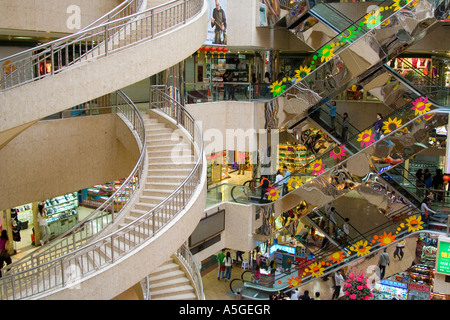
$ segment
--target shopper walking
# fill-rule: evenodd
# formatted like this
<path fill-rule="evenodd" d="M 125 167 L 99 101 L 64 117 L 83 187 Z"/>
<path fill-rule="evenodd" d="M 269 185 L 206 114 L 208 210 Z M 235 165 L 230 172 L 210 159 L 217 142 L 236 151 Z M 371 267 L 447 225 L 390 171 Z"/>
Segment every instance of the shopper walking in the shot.
<path fill-rule="evenodd" d="M 379 257 L 378 264 L 380 271 L 380 280 L 383 280 L 385 275 L 386 266 L 390 265 L 390 262 L 389 255 L 386 248 L 385 247 L 382 253 L 381 253 Z"/>
<path fill-rule="evenodd" d="M 395 259 L 395 257 L 398 257 L 401 261 L 404 255 L 403 249 L 405 246 L 405 242 L 403 239 L 396 244 L 396 248 L 393 255 Z"/>
<path fill-rule="evenodd" d="M 344 281 L 344 278 L 341 270 L 339 270 L 335 273 L 334 280 L 335 283 L 334 288 L 334 292 L 332 296 L 332 300 L 337 299 L 338 299 L 340 294 L 342 282 Z"/>
<path fill-rule="evenodd" d="M 9 239 L 7 234 L 7 230 L 2 230 L 0 237 L 0 277 L 2 277 L 2 274 L 1 269 L 3 268 L 5 261 L 7 265 L 8 265 L 12 263 L 12 261 L 7 249 Z"/>
<path fill-rule="evenodd" d="M 45 206 L 43 203 L 39 203 L 38 206 L 38 219 L 40 234 L 40 241 L 41 245 L 45 245 L 49 240 L 51 232 L 50 231 L 47 220 L 44 216 L 46 213 Z"/>
<path fill-rule="evenodd" d="M 226 250 L 222 249 L 217 256 L 218 266 L 218 280 L 222 279 L 224 278 L 225 270 L 224 257 L 225 259 L 225 251 Z"/>
<path fill-rule="evenodd" d="M 232 260 L 230 252 L 227 252 L 226 256 L 223 261 L 225 266 L 225 277 L 229 282 L 231 277 L 232 264 L 233 260 Z"/>

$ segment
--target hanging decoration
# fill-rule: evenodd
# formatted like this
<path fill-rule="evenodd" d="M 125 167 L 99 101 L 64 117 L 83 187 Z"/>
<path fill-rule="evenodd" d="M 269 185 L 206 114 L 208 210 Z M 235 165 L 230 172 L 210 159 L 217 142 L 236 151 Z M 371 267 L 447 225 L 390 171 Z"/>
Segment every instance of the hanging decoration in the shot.
<path fill-rule="evenodd" d="M 277 187 L 272 186 L 267 189 L 266 195 L 268 195 L 268 200 L 273 201 L 277 200 L 280 196 L 280 189 L 279 191 Z"/>
<path fill-rule="evenodd" d="M 346 151 L 345 145 L 341 145 L 336 147 L 330 152 L 330 157 L 335 159 L 335 161 L 338 157 L 340 161 L 345 155 L 346 157 Z"/>

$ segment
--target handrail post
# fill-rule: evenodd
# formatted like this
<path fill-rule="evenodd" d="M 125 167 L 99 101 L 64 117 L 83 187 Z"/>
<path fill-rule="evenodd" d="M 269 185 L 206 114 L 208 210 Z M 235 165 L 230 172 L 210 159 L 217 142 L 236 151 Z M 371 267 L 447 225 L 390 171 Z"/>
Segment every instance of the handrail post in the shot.
<path fill-rule="evenodd" d="M 105 56 L 109 55 L 108 54 L 108 27 L 106 24 L 105 29 L 105 42 L 104 40 L 105 46 Z"/>
<path fill-rule="evenodd" d="M 64 259 L 60 259 L 60 263 L 61 275 L 61 280 L 62 282 L 61 284 L 64 288 L 65 284 L 65 279 L 64 264 Z"/>

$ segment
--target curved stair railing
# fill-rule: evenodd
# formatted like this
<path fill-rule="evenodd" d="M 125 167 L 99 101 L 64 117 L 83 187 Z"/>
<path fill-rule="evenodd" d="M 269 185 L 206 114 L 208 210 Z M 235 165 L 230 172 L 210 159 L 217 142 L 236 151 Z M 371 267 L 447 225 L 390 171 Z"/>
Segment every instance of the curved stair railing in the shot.
<path fill-rule="evenodd" d="M 186 244 L 184 244 L 176 251 L 175 255 L 180 263 L 183 265 L 191 280 L 198 299 L 199 300 L 205 300 L 203 288 L 202 275 L 201 277 L 200 267 Z"/>
<path fill-rule="evenodd" d="M 67 69 L 75 64 L 106 56 L 114 52 L 153 38 L 187 22 L 191 18 L 198 14 L 202 9 L 204 0 L 174 0 L 121 18 L 119 12 L 114 15 L 114 20 L 107 19 L 98 20 L 99 24 L 62 38 L 48 43 L 19 53 L 0 60 L 0 92 L 53 75 Z"/>
<path fill-rule="evenodd" d="M 48 244 L 37 249 L 10 265 L 8 269 L 2 270 L 5 275 L 21 272 L 52 260 L 71 251 L 81 247 L 95 235 L 111 224 L 115 222 L 116 218 L 127 208 L 128 203 L 139 189 L 143 180 L 142 174 L 144 173 L 146 150 L 146 135 L 144 122 L 139 110 L 123 92 L 117 91 L 115 95 L 116 102 L 111 111 L 119 115 L 122 119 L 131 129 L 136 137 L 140 152 L 140 156 L 135 166 L 130 174 L 123 182 L 119 188 L 101 205 L 71 229 L 60 235 L 54 239 Z M 120 210 L 114 210 L 114 204 L 123 199 L 127 200 Z M 87 115 L 90 115 L 93 109 L 89 107 Z"/>
<path fill-rule="evenodd" d="M 127 13 L 131 12 L 141 6 L 143 0 L 131 0 L 125 2 L 92 24 L 94 28 L 86 28 L 75 34 L 32 49 L 32 51 L 41 50 L 43 51 L 35 56 L 35 60 L 43 60 L 42 53 L 49 50 L 49 46 L 61 50 L 67 49 L 67 42 L 71 39 L 75 39 L 73 43 L 87 36 L 96 28 L 107 28 L 111 31 L 116 24 L 134 29 L 130 24 L 145 20 L 152 19 L 159 24 L 159 29 L 152 29 L 153 35 L 164 32 L 179 24 L 184 23 L 202 9 L 203 0 L 177 0 L 123 17 Z M 98 233 L 111 223 L 119 213 L 113 210 L 115 200 L 126 196 L 130 188 L 134 191 L 134 185 L 130 181 L 139 179 L 133 178 L 118 190 L 108 201 L 78 224 L 74 229 L 70 230 L 52 241 L 50 245 L 36 250 L 11 266 L 9 273 L 25 270 L 56 258 L 80 247 L 93 235 Z M 133 103 L 119 90 L 116 94 L 116 109 L 127 114 L 134 127 L 138 126 L 142 128 L 143 124 L 135 120 L 141 117 L 135 114 L 138 111 L 129 106 Z M 2 60 L 24 61 L 28 59 L 23 57 L 31 54 L 31 49 Z M 144 134 L 140 132 L 138 136 L 144 147 L 141 151 L 141 157 L 138 164 L 142 171 L 142 161 L 145 150 L 145 142 L 142 138 Z M 119 105 L 124 106 L 128 104 L 126 108 L 118 109 Z M 16 68 L 14 72 L 24 72 Z M 2 65 L 0 72 L 5 69 Z M 173 20 L 168 20 L 171 15 Z M 6 80 L 1 76 L 2 81 Z M 106 20 L 106 24 L 101 24 Z M 166 29 L 161 27 L 166 25 Z"/>
<path fill-rule="evenodd" d="M 185 129 L 190 136 L 195 150 L 194 154 L 195 166 L 187 177 L 174 192 L 158 205 L 141 217 L 111 233 L 62 255 L 44 263 L 40 261 L 32 261 L 39 264 L 25 270 L 6 275 L 0 279 L 0 299 L 28 299 L 55 289 L 64 287 L 82 279 L 111 265 L 158 235 L 160 231 L 183 211 L 196 192 L 201 181 L 205 179 L 204 174 L 204 160 L 202 132 L 192 116 L 185 110 L 183 106 L 161 91 L 160 99 L 165 99 L 160 110 L 163 112 L 167 111 L 169 116 L 181 127 Z M 70 277 L 66 277 L 69 269 L 71 271 Z M 118 252 L 114 251 L 115 247 L 121 248 Z M 157 224 L 156 221 L 163 222 Z"/>

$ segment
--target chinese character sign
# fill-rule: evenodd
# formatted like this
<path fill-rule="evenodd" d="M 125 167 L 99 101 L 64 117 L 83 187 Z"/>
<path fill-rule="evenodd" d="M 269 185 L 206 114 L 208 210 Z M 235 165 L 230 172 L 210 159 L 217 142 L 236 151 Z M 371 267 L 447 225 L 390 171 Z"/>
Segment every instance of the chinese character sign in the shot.
<path fill-rule="evenodd" d="M 436 258 L 436 272 L 440 273 L 449 274 L 450 274 L 450 242 L 443 241 L 440 239 L 439 241 L 437 257 Z"/>

